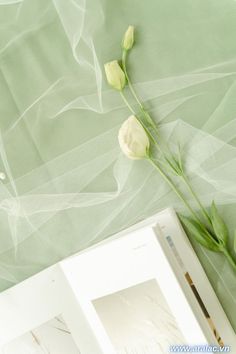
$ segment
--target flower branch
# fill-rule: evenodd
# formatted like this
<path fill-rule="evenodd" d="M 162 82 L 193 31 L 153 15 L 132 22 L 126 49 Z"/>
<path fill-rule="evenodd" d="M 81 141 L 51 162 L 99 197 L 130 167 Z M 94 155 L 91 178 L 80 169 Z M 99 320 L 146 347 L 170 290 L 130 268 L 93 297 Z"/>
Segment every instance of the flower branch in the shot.
<path fill-rule="evenodd" d="M 122 53 L 121 66 L 117 60 L 105 64 L 105 71 L 108 83 L 115 89 L 119 91 L 124 102 L 132 114 L 122 125 L 119 132 L 118 138 L 121 149 L 126 156 L 131 159 L 146 159 L 158 172 L 175 193 L 190 213 L 191 217 L 179 216 L 182 223 L 185 228 L 195 239 L 199 243 L 210 251 L 222 253 L 226 258 L 231 266 L 236 272 L 236 261 L 232 255 L 228 245 L 229 234 L 228 229 L 224 221 L 220 215 L 214 201 L 211 204 L 210 212 L 204 207 L 200 199 L 191 184 L 186 172 L 180 150 L 177 157 L 172 151 L 167 141 L 164 140 L 159 129 L 158 125 L 145 108 L 135 90 L 130 79 L 127 68 L 127 57 L 134 44 L 134 26 L 129 26 L 122 41 Z M 183 193 L 175 183 L 170 174 L 178 177 L 185 187 L 186 191 L 195 201 L 199 208 L 199 213 L 196 212 L 190 204 Z M 125 96 L 123 91 L 127 84 L 130 91 L 139 108 L 140 112 L 136 112 Z"/>

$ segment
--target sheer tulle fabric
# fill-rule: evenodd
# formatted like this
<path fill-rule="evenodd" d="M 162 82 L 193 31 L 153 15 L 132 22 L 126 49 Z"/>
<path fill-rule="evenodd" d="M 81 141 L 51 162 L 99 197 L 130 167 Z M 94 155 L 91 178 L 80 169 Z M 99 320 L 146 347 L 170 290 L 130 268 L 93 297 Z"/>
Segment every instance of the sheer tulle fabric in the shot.
<path fill-rule="evenodd" d="M 117 93 L 109 89 L 104 80 L 103 67 L 104 62 L 118 58 L 120 38 L 129 24 L 137 25 L 137 41 L 130 58 L 132 65 L 131 75 L 134 79 L 136 91 L 142 96 L 149 111 L 160 125 L 163 134 L 174 149 L 180 145 L 191 180 L 204 205 L 208 206 L 213 199 L 220 205 L 233 233 L 235 225 L 236 177 L 236 116 L 235 95 L 236 50 L 234 41 L 236 5 L 235 1 L 200 0 L 196 3 L 154 0 L 149 4 L 121 1 L 115 4 L 108 0 L 18 0 L 0 1 L 0 80 L 1 100 L 0 131 L 0 171 L 6 175 L 0 182 L 0 289 L 5 289 L 40 270 L 147 217 L 170 205 L 183 212 L 184 208 L 153 168 L 145 161 L 129 161 L 120 152 L 117 140 L 117 133 L 121 123 L 128 117 L 129 113 Z M 235 305 L 236 286 L 235 276 L 223 257 L 194 246 L 232 322 L 236 328 Z"/>

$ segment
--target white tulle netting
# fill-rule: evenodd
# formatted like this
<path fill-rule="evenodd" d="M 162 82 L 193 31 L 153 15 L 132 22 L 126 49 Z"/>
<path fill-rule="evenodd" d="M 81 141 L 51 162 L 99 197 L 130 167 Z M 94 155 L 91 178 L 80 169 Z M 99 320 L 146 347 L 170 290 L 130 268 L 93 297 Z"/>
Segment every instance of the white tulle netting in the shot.
<path fill-rule="evenodd" d="M 236 100 L 236 48 L 230 36 L 236 29 L 235 15 L 236 5 L 235 1 L 201 0 L 195 4 L 185 0 L 180 4 L 174 0 L 162 1 L 150 1 L 149 6 L 132 1 L 128 4 L 124 1 L 114 4 L 109 0 L 0 0 L 0 89 L 1 93 L 0 138 L 0 286 L 2 290 L 67 256 L 93 244 L 124 228 L 157 212 L 162 208 L 172 205 L 179 211 L 184 211 L 182 205 L 151 166 L 145 161 L 132 162 L 121 155 L 117 140 L 117 133 L 120 125 L 129 114 L 119 95 L 106 85 L 103 75 L 103 63 L 120 56 L 120 38 L 130 22 L 138 26 L 137 44 L 129 60 L 133 62 L 131 73 L 137 90 L 152 115 L 161 125 L 162 132 L 174 148 L 180 144 L 190 178 L 204 205 L 208 206 L 213 198 L 217 202 L 233 233 L 235 224 L 236 180 Z M 196 246 L 198 254 L 232 322 L 236 327 L 236 321 L 232 311 L 235 306 L 236 283 L 235 276 L 223 258 Z"/>

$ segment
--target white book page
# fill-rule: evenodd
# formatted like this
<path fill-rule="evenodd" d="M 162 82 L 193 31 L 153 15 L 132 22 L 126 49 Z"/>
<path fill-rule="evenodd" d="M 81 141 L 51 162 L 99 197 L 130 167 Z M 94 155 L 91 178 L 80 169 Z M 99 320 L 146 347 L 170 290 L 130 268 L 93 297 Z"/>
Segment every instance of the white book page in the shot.
<path fill-rule="evenodd" d="M 4 345 L 2 351 L 3 354 L 63 354 L 67 353 L 74 354 L 81 354 L 72 336 L 71 332 L 66 323 L 62 315 L 60 315 L 37 327 L 19 337 L 16 338 Z"/>
<path fill-rule="evenodd" d="M 102 353 L 94 335 L 89 326 L 85 315 L 82 311 L 59 265 L 55 265 L 30 278 L 10 289 L 0 294 L 0 354 L 84 354 L 89 353 L 100 354 Z"/>
<path fill-rule="evenodd" d="M 95 333 L 104 353 L 121 353 L 142 352 L 142 348 L 153 350 L 159 348 L 160 353 L 168 352 L 169 345 L 178 343 L 197 344 L 209 343 L 194 314 L 157 239 L 156 233 L 151 225 L 143 228 L 119 235 L 103 244 L 86 251 L 79 255 L 62 262 L 61 266 L 82 309 L 86 314 L 91 327 Z M 172 326 L 172 333 L 168 332 Z M 123 311 L 124 317 L 120 316 Z"/>
<path fill-rule="evenodd" d="M 134 286 L 101 298 L 94 300 L 93 304 L 108 334 L 117 353 L 117 354 L 138 353 L 161 353 L 166 354 L 167 350 L 172 343 L 179 344 L 185 344 L 186 340 L 183 335 L 174 317 L 156 280 L 152 279 L 143 283 L 138 284 Z"/>

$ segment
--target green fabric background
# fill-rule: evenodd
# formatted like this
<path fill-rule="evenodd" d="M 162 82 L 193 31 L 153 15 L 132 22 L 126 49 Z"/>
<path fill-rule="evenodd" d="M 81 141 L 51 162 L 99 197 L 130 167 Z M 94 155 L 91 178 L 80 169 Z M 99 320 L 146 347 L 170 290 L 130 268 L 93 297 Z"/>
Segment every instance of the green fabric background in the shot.
<path fill-rule="evenodd" d="M 189 169 L 193 184 L 206 206 L 214 198 L 220 206 L 222 213 L 230 226 L 232 235 L 236 227 L 235 212 L 236 187 L 235 183 L 236 171 L 235 124 L 236 102 L 235 98 L 236 48 L 235 42 L 236 24 L 236 2 L 232 0 L 151 0 L 147 1 L 129 0 L 42 0 L 0 1 L 0 139 L 0 170 L 6 173 L 6 179 L 0 184 L 0 290 L 5 289 L 54 263 L 139 221 L 170 205 L 181 211 L 182 207 L 175 197 L 147 163 L 142 161 L 133 163 L 121 156 L 117 141 L 117 132 L 120 125 L 129 114 L 118 94 L 110 90 L 104 79 L 103 63 L 120 57 L 120 41 L 129 23 L 136 27 L 136 44 L 129 58 L 130 74 L 140 95 L 155 119 L 163 123 L 163 132 L 174 142 L 184 140 L 186 154 L 190 150 Z M 236 286 L 235 275 L 221 256 L 212 254 L 194 245 L 199 257 L 232 324 L 236 329 Z"/>

